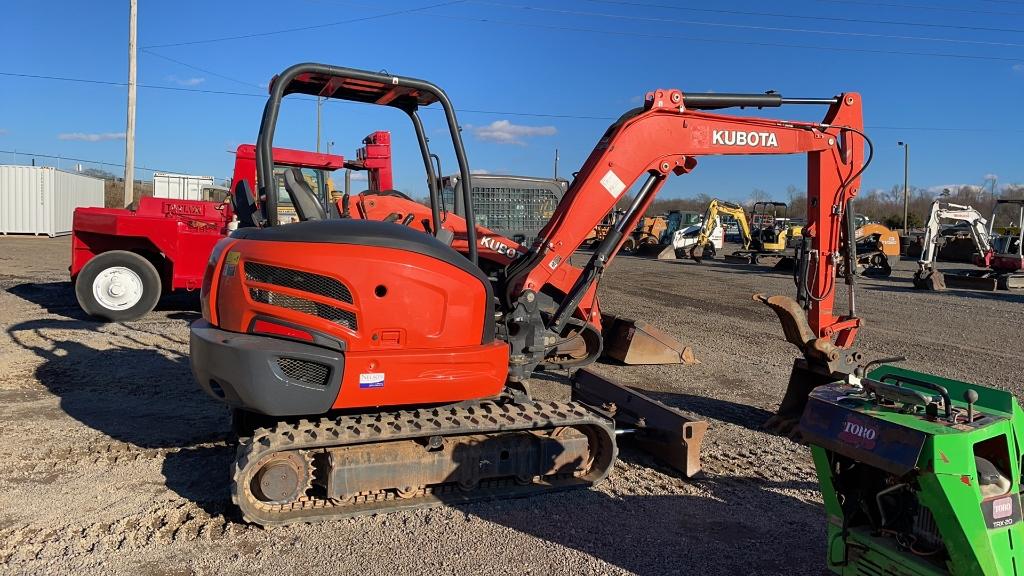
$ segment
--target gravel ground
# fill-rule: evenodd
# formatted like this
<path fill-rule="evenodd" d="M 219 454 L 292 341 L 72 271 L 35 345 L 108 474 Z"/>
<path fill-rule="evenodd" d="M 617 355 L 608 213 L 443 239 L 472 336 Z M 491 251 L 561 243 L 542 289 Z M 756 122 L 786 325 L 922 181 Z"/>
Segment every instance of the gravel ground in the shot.
<path fill-rule="evenodd" d="M 784 342 L 775 315 L 750 299 L 753 292 L 793 293 L 789 277 L 719 263 L 663 262 L 621 257 L 601 285 L 605 310 L 649 321 L 692 344 L 701 365 L 628 367 L 598 364 L 596 369 L 710 422 L 703 455 L 704 475 L 687 481 L 640 453 L 626 449 L 608 480 L 598 488 L 527 499 L 440 508 L 271 530 L 242 525 L 228 497 L 228 465 L 232 458 L 227 411 L 201 393 L 190 377 L 187 354 L 188 323 L 199 316 L 195 297 L 172 297 L 141 322 L 101 325 L 82 316 L 67 279 L 69 239 L 0 238 L 0 392 L 0 571 L 16 574 L 62 573 L 149 576 L 268 573 L 603 574 L 824 574 L 825 521 L 807 448 L 756 429 L 780 400 L 796 349 Z M 908 355 L 907 367 L 1020 391 L 1022 295 L 962 292 L 920 293 L 909 289 L 913 262 L 901 262 L 890 279 L 865 280 L 858 292 L 858 309 L 866 321 L 858 346 L 868 357 Z M 565 386 L 541 380 L 537 385 L 538 397 L 567 397 Z"/>

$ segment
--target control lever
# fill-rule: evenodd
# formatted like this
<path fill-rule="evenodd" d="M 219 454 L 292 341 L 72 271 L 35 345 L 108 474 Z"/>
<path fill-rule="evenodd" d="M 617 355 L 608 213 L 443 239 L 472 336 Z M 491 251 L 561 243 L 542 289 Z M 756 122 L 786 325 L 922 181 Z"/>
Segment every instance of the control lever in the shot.
<path fill-rule="evenodd" d="M 945 409 L 945 417 L 950 420 L 952 416 L 952 403 L 948 391 L 945 387 L 929 382 L 904 376 L 898 376 L 894 374 L 883 376 L 882 381 L 894 380 L 895 384 L 890 385 L 898 388 L 902 388 L 902 384 L 906 383 L 931 390 L 940 394 L 944 403 Z"/>
<path fill-rule="evenodd" d="M 970 423 L 974 421 L 974 405 L 977 401 L 979 397 L 977 392 L 973 389 L 969 389 L 964 392 L 963 397 L 967 405 L 967 422 Z"/>
<path fill-rule="evenodd" d="M 926 407 L 932 403 L 932 399 L 921 392 L 896 385 L 869 379 L 864 379 L 861 384 L 865 389 L 870 391 L 880 398 L 885 398 L 905 404 L 911 404 Z M 947 417 L 949 409 L 947 404 Z"/>
<path fill-rule="evenodd" d="M 856 376 L 859 378 L 864 378 L 871 368 L 877 365 L 906 361 L 904 360 L 908 359 L 904 356 L 896 356 L 894 357 L 882 358 L 873 360 L 861 366 L 857 366 L 854 371 Z"/>

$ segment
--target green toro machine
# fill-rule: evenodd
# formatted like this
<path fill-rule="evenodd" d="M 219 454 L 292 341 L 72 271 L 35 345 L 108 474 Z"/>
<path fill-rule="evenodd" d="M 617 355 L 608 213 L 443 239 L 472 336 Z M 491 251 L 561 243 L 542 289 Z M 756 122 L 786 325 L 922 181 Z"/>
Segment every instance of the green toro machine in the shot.
<path fill-rule="evenodd" d="M 849 379 L 813 389 L 799 424 L 803 438 L 811 447 L 828 518 L 828 566 L 836 574 L 862 576 L 895 575 L 1024 575 L 1024 532 L 1020 498 L 1024 416 L 1012 393 L 884 365 L 869 371 L 870 364 Z"/>

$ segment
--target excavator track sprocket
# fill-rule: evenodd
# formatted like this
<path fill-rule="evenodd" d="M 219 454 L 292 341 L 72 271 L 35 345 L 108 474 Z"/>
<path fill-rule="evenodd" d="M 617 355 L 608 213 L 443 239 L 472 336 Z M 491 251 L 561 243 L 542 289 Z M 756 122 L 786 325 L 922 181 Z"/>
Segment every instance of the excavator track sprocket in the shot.
<path fill-rule="evenodd" d="M 617 456 L 614 423 L 574 402 L 506 402 L 485 401 L 414 410 L 342 416 L 312 422 L 304 420 L 256 430 L 251 437 L 241 438 L 232 474 L 231 495 L 246 521 L 266 526 L 306 523 L 406 509 L 527 495 L 597 484 L 606 478 Z M 311 482 L 307 485 L 301 470 L 308 471 Z"/>

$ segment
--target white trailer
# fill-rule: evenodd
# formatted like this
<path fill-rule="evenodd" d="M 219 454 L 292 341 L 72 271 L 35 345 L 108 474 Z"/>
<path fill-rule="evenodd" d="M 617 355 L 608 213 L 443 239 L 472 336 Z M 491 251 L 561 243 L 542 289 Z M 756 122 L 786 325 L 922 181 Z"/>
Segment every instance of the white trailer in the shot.
<path fill-rule="evenodd" d="M 26 234 L 54 236 L 69 234 L 72 228 L 73 211 L 79 207 L 104 207 L 104 180 L 79 174 L 58 170 L 52 167 L 12 165 L 0 165 L 0 234 Z"/>
<path fill-rule="evenodd" d="M 156 172 L 154 176 L 154 197 L 182 200 L 203 200 L 203 188 L 214 186 L 214 176 L 200 176 L 183 174 L 163 173 Z"/>

